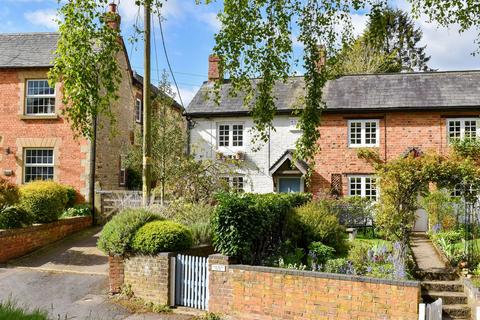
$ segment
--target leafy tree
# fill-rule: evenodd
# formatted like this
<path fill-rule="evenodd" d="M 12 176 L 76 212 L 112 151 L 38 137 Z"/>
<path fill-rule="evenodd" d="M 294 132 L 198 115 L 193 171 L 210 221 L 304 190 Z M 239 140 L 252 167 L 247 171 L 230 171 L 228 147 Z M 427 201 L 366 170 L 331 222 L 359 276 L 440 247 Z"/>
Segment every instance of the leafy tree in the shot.
<path fill-rule="evenodd" d="M 411 71 L 417 70 L 422 71 L 426 71 L 430 70 L 427 64 L 431 57 L 426 55 L 425 50 L 426 46 L 418 46 L 423 34 L 420 28 L 415 26 L 415 23 L 408 13 L 398 9 L 393 9 L 388 7 L 381 10 L 376 10 L 371 13 L 370 17 L 364 37 L 367 45 L 381 52 L 388 57 L 394 56 L 396 64 L 400 65 L 402 70 Z"/>
<path fill-rule="evenodd" d="M 59 10 L 59 30 L 60 36 L 55 54 L 54 66 L 49 73 L 50 84 L 53 85 L 58 82 L 62 82 L 63 103 L 66 107 L 63 111 L 69 120 L 75 133 L 87 137 L 93 137 L 93 120 L 99 115 L 105 115 L 112 125 L 116 121 L 110 105 L 118 98 L 118 92 L 121 74 L 116 55 L 121 51 L 121 45 L 119 41 L 119 30 L 109 27 L 108 22 L 118 17 L 110 14 L 105 14 L 104 7 L 110 0 L 79 0 L 75 1 L 69 0 Z"/>
<path fill-rule="evenodd" d="M 165 190 L 167 185 L 171 183 L 176 183 L 171 179 L 176 176 L 176 172 L 179 167 L 179 163 L 185 159 L 186 135 L 185 125 L 181 114 L 172 109 L 173 99 L 174 94 L 168 81 L 167 75 L 164 71 L 159 87 L 159 92 L 152 104 L 153 105 L 152 126 L 152 180 L 159 182 L 159 190 L 162 203 L 165 197 Z M 135 134 L 137 143 L 132 146 L 126 160 L 128 166 L 130 170 L 138 173 L 142 171 L 142 163 L 143 155 L 142 151 L 143 139 L 143 133 L 141 129 L 137 129 Z"/>
<path fill-rule="evenodd" d="M 398 62 L 394 54 L 387 54 L 370 45 L 363 36 L 355 40 L 352 45 L 344 46 L 337 56 L 329 60 L 329 65 L 331 65 L 331 71 L 332 77 L 337 77 L 342 75 L 357 74 L 364 74 L 392 72 L 400 72 L 402 67 Z"/>

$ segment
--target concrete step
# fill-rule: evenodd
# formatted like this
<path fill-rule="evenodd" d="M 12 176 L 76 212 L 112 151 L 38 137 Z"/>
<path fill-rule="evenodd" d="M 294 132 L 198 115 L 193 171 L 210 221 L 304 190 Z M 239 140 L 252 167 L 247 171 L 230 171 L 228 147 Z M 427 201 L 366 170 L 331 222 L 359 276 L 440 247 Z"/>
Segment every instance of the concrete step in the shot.
<path fill-rule="evenodd" d="M 422 281 L 421 284 L 422 289 L 426 290 L 427 291 L 435 291 L 440 292 L 438 291 L 460 292 L 464 292 L 463 284 L 461 282 L 457 281 Z"/>
<path fill-rule="evenodd" d="M 467 296 L 462 292 L 457 292 L 435 291 L 429 291 L 423 290 L 422 293 L 422 297 L 424 302 L 427 303 L 431 303 L 435 301 L 440 298 L 442 298 L 443 305 L 467 304 L 468 302 Z"/>
<path fill-rule="evenodd" d="M 446 305 L 442 306 L 443 315 L 443 319 L 471 319 L 471 310 L 469 306 L 465 304 L 452 304 L 450 305 Z"/>
<path fill-rule="evenodd" d="M 418 270 L 414 273 L 416 274 L 416 278 L 421 280 L 424 281 L 454 281 L 458 279 L 458 275 L 456 273 L 447 271 L 435 272 L 437 271 L 420 271 Z"/>

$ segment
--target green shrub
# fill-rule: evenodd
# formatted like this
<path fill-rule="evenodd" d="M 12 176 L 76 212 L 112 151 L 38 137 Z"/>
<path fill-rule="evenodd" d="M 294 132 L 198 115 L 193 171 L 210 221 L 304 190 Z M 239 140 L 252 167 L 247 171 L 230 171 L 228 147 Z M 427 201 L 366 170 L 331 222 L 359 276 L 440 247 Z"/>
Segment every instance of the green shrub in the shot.
<path fill-rule="evenodd" d="M 149 222 L 162 219 L 160 216 L 144 209 L 126 209 L 114 216 L 104 227 L 97 243 L 98 248 L 108 255 L 123 255 L 131 250 L 131 244 L 137 230 L 144 225 Z"/>
<path fill-rule="evenodd" d="M 77 192 L 75 188 L 71 186 L 65 186 L 67 193 L 67 202 L 66 207 L 68 208 L 72 207 L 76 204 L 77 200 Z"/>
<path fill-rule="evenodd" d="M 137 230 L 132 242 L 132 247 L 134 251 L 144 254 L 156 254 L 160 252 L 176 252 L 188 249 L 192 246 L 193 242 L 190 230 L 186 227 L 178 223 L 171 221 L 166 220 L 162 221 L 154 221 L 146 224 Z"/>
<path fill-rule="evenodd" d="M 46 311 L 42 311 L 38 309 L 35 309 L 31 311 L 27 311 L 23 308 L 19 307 L 15 302 L 9 301 L 0 302 L 0 319 L 19 320 L 48 320 L 48 314 Z"/>
<path fill-rule="evenodd" d="M 13 206 L 5 207 L 0 208 L 0 229 L 20 228 L 31 224 L 31 215 L 23 209 Z"/>
<path fill-rule="evenodd" d="M 291 212 L 294 207 L 307 201 L 311 196 L 298 194 L 254 194 L 222 193 L 217 196 L 217 205 L 212 222 L 213 236 L 213 243 L 216 250 L 223 254 L 233 257 L 241 263 L 258 264 L 271 254 L 287 236 L 285 232 L 286 223 Z"/>
<path fill-rule="evenodd" d="M 19 193 L 18 187 L 14 184 L 3 178 L 0 178 L 0 207 L 4 207 L 13 205 L 18 202 L 20 194 Z"/>
<path fill-rule="evenodd" d="M 324 272 L 331 273 L 341 273 L 343 274 L 348 273 L 349 269 L 349 264 L 347 259 L 343 258 L 339 258 L 335 259 L 327 260 L 324 265 L 323 270 Z"/>
<path fill-rule="evenodd" d="M 323 265 L 326 261 L 333 258 L 334 257 L 335 249 L 320 242 L 313 242 L 308 247 L 309 251 L 309 255 L 311 256 L 315 263 Z"/>
<path fill-rule="evenodd" d="M 368 257 L 368 252 L 371 246 L 367 243 L 361 242 L 354 242 L 349 251 L 348 255 L 348 259 L 352 264 L 356 274 L 365 274 L 367 266 L 369 262 Z"/>
<path fill-rule="evenodd" d="M 20 188 L 20 201 L 19 206 L 31 214 L 34 222 L 39 223 L 46 223 L 58 220 L 58 219 L 63 212 L 68 201 L 68 192 L 66 187 L 53 181 L 34 181 L 25 185 Z"/>
<path fill-rule="evenodd" d="M 288 233 L 292 235 L 292 239 L 301 247 L 306 247 L 312 242 L 319 241 L 336 249 L 339 253 L 344 251 L 346 245 L 344 239 L 344 228 L 340 225 L 338 217 L 338 207 L 335 200 L 320 200 L 322 201 L 311 202 L 295 209 L 295 213 L 289 221 L 289 229 Z"/>
<path fill-rule="evenodd" d="M 165 219 L 175 221 L 189 227 L 192 233 L 194 245 L 206 244 L 210 244 L 212 236 L 211 222 L 214 211 L 214 207 L 212 205 L 205 203 L 192 203 L 179 199 L 170 203 L 167 207 L 160 211 L 160 213 Z"/>
<path fill-rule="evenodd" d="M 62 214 L 62 218 L 74 217 L 81 216 L 91 216 L 92 214 L 91 205 L 87 204 L 78 204 L 65 210 Z"/>

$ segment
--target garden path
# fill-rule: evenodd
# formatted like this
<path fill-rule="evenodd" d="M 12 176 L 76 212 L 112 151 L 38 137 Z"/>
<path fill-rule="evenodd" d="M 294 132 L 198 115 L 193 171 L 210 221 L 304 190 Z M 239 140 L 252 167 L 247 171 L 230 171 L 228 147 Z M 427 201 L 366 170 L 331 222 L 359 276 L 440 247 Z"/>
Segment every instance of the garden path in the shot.
<path fill-rule="evenodd" d="M 441 259 L 437 253 L 430 240 L 426 236 L 425 234 L 414 233 L 411 238 L 411 248 L 419 270 L 426 272 L 448 272 L 449 270 L 445 264 Z"/>

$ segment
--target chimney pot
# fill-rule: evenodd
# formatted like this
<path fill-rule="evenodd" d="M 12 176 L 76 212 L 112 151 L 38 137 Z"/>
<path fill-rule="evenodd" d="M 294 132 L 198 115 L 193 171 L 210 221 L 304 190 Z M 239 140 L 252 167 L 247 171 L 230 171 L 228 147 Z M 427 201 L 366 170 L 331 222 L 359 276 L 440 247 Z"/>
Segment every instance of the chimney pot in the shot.
<path fill-rule="evenodd" d="M 218 56 L 214 54 L 210 55 L 209 58 L 208 80 L 210 82 L 221 80 L 223 80 L 223 72 L 221 69 L 221 58 Z"/>
<path fill-rule="evenodd" d="M 121 18 L 117 10 L 117 5 L 114 3 L 109 3 L 108 8 L 106 16 L 106 21 L 108 26 L 113 29 L 118 30 L 120 29 Z"/>

